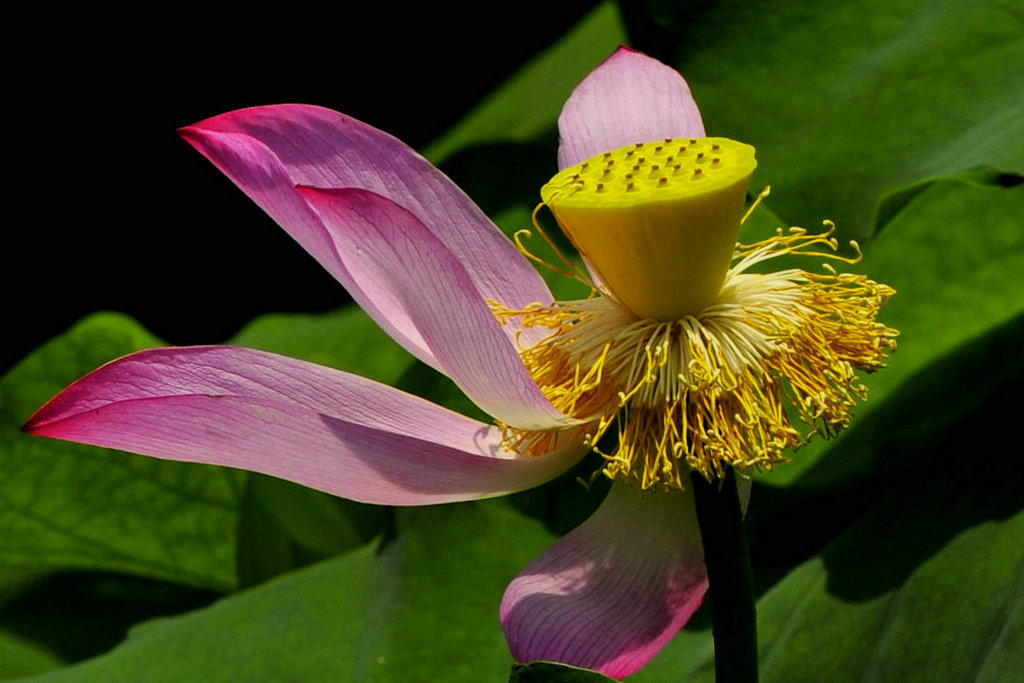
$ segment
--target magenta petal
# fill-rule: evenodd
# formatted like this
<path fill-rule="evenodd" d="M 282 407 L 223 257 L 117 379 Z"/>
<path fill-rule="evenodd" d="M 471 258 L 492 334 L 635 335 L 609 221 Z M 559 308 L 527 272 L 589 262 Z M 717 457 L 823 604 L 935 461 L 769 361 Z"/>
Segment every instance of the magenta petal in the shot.
<path fill-rule="evenodd" d="M 684 79 L 677 71 L 654 59 L 628 48 L 620 47 L 615 53 L 593 71 L 577 86 L 564 106 L 559 119 L 560 138 L 559 167 L 565 169 L 598 154 L 638 142 L 646 142 L 675 137 L 705 137 L 705 132 L 699 110 Z"/>
<path fill-rule="evenodd" d="M 701 603 L 707 586 L 702 550 L 692 493 L 675 491 L 643 494 L 636 490 L 616 483 L 598 511 L 584 524 L 566 536 L 524 570 L 508 587 L 501 605 L 500 617 L 515 661 L 550 660 L 593 669 L 619 679 L 638 670 L 653 658 L 688 620 Z"/>
<path fill-rule="evenodd" d="M 270 474 L 343 497 L 377 504 L 420 505 L 490 497 L 538 485 L 565 471 L 587 451 L 574 442 L 540 457 L 519 456 L 502 449 L 500 431 L 389 387 L 347 373 L 270 353 L 234 347 L 186 347 L 146 350 L 109 363 L 75 383 L 44 406 L 24 426 L 29 433 L 140 453 L 160 458 L 230 466 Z"/>
<path fill-rule="evenodd" d="M 319 259 L 316 247 L 323 239 L 307 236 L 310 231 L 303 218 L 293 223 L 294 213 L 276 211 L 278 204 L 292 204 L 291 189 L 300 185 L 325 188 L 362 188 L 387 197 L 416 215 L 461 261 L 481 294 L 515 308 L 537 301 L 551 303 L 550 291 L 534 269 L 471 200 L 439 170 L 399 140 L 368 125 L 334 111 L 316 106 L 292 104 L 249 108 L 223 114 L 182 129 L 180 134 L 216 165 Z M 279 169 L 281 177 L 267 177 L 260 167 L 272 165 Z"/>
<path fill-rule="evenodd" d="M 516 348 L 457 257 L 412 214 L 387 198 L 368 191 L 355 189 L 323 190 L 300 188 L 302 194 L 335 235 L 348 270 L 360 281 L 370 282 L 412 321 L 440 367 L 480 408 L 507 424 L 530 429 L 550 429 L 572 423 L 549 403 L 524 365 Z"/>

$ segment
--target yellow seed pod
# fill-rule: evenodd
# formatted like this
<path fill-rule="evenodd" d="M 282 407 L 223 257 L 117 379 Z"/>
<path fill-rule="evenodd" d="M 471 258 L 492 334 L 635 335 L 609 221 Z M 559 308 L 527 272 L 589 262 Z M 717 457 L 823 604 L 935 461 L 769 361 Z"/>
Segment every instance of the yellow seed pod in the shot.
<path fill-rule="evenodd" d="M 605 288 L 640 318 L 671 320 L 698 313 L 716 300 L 730 264 L 745 204 L 747 188 L 756 164 L 754 147 L 725 138 L 679 139 L 637 144 L 607 152 L 558 173 L 541 190 L 541 196 L 565 232 L 596 273 Z"/>

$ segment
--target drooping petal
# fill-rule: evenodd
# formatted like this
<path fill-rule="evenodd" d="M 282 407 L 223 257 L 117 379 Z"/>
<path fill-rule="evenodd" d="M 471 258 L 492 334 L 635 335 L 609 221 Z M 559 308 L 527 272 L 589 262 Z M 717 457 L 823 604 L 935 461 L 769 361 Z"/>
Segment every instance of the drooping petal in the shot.
<path fill-rule="evenodd" d="M 269 474 L 354 500 L 390 505 L 421 505 L 490 497 L 538 485 L 567 469 L 587 451 L 580 443 L 570 443 L 539 457 L 518 456 L 502 449 L 500 431 L 389 387 L 343 372 L 270 353 L 234 347 L 181 347 L 143 351 L 109 363 L 75 383 L 40 409 L 24 427 L 29 433 L 124 450 L 167 459 L 231 466 Z"/>
<path fill-rule="evenodd" d="M 642 668 L 676 634 L 702 602 L 707 583 L 692 493 L 675 491 L 644 494 L 616 483 L 597 512 L 584 524 L 566 536 L 524 570 L 509 586 L 502 601 L 500 616 L 514 658 L 520 662 L 548 660 L 594 669 L 618 679 Z"/>
<path fill-rule="evenodd" d="M 478 406 L 507 424 L 524 429 L 549 429 L 573 423 L 552 406 L 525 367 L 512 340 L 508 338 L 458 258 L 411 213 L 389 199 L 369 191 L 356 189 L 327 190 L 298 188 L 335 236 L 344 265 L 357 281 L 370 283 L 381 292 L 374 298 L 388 300 L 391 307 L 398 308 L 413 323 L 439 366 Z"/>
<path fill-rule="evenodd" d="M 584 161 L 597 154 L 640 142 L 679 137 L 705 137 L 705 131 L 698 108 L 684 79 L 677 71 L 650 57 L 625 47 L 620 47 L 615 53 L 593 71 L 577 86 L 564 106 L 559 119 L 560 139 L 559 168 L 564 169 Z"/>
<path fill-rule="evenodd" d="M 209 158 L 314 257 L 329 272 L 343 285 L 357 303 L 394 339 L 411 353 L 432 367 L 440 370 L 437 361 L 427 347 L 415 325 L 394 301 L 383 295 L 374 282 L 360 281 L 350 273 L 343 262 L 334 238 L 298 192 L 288 170 L 267 146 L 255 137 L 240 133 L 208 132 L 198 125 L 181 131 L 183 136 Z"/>
<path fill-rule="evenodd" d="M 321 237 L 307 237 L 310 227 L 303 218 L 294 222 L 294 213 L 275 211 L 279 204 L 291 205 L 293 187 L 300 185 L 325 188 L 362 188 L 386 196 L 416 215 L 461 261 L 481 294 L 516 308 L 535 302 L 550 303 L 552 296 L 540 276 L 485 215 L 451 180 L 401 141 L 373 127 L 327 108 L 290 104 L 243 109 L 201 121 L 180 131 L 183 137 L 204 154 L 302 244 L 322 242 Z M 273 166 L 279 171 L 272 178 L 262 169 Z"/>

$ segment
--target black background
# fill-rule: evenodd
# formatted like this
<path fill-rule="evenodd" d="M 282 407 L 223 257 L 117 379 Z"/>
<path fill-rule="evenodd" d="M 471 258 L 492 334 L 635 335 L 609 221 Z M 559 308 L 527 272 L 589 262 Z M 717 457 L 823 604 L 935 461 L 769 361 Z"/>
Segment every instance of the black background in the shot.
<path fill-rule="evenodd" d="M 3 243 L 5 319 L 0 372 L 92 310 L 116 310 L 128 313 L 170 344 L 220 343 L 251 318 L 263 312 L 328 310 L 348 300 L 344 290 L 216 169 L 176 135 L 176 128 L 240 107 L 285 102 L 315 103 L 348 113 L 421 148 L 453 124 L 473 104 L 584 15 L 593 2 L 546 4 L 532 0 L 502 9 L 480 6 L 479 12 L 457 12 L 445 6 L 396 7 L 385 3 L 312 8 L 300 3 L 277 3 L 274 15 L 241 8 L 234 13 L 184 5 L 133 12 L 40 15 L 20 28 L 31 47 L 15 59 L 6 116 L 9 157 L 15 180 Z"/>

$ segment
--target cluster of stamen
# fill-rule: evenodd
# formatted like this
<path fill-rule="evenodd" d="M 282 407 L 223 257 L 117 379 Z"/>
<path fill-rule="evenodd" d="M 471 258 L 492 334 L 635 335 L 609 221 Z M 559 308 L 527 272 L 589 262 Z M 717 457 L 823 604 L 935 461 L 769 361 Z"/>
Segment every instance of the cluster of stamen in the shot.
<path fill-rule="evenodd" d="M 829 437 L 848 425 L 854 402 L 866 393 L 854 370 L 877 370 L 895 345 L 896 331 L 874 320 L 879 308 L 894 291 L 861 275 L 787 270 L 764 275 L 745 272 L 756 263 L 790 253 L 854 262 L 835 253 L 837 246 L 830 223 L 828 232 L 813 236 L 798 228 L 749 246 L 740 245 L 718 300 L 698 314 L 671 321 L 640 319 L 608 296 L 514 311 L 494 305 L 499 320 L 518 318 L 524 327 L 542 326 L 552 331 L 543 341 L 521 351 L 523 361 L 549 400 L 565 414 L 587 422 L 586 437 L 594 448 L 614 423 L 617 427 L 618 447 L 602 454 L 606 461 L 603 472 L 612 479 L 637 481 L 642 488 L 684 488 L 691 469 L 710 479 L 724 475 L 725 466 L 768 468 L 785 459 L 784 449 L 803 443 L 813 432 Z M 506 447 L 540 456 L 549 445 L 551 434 L 505 427 Z"/>

